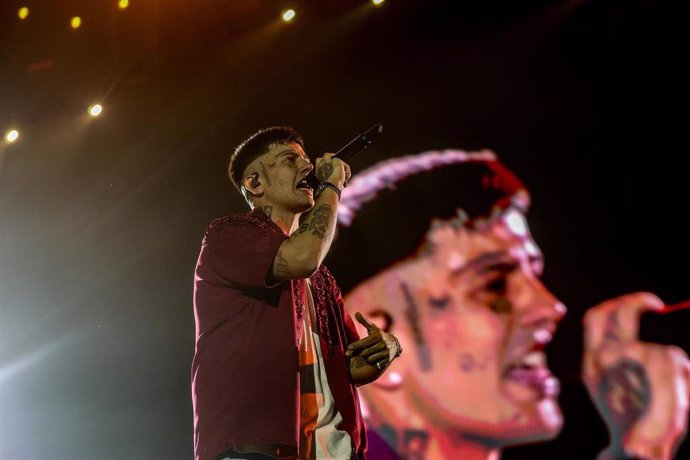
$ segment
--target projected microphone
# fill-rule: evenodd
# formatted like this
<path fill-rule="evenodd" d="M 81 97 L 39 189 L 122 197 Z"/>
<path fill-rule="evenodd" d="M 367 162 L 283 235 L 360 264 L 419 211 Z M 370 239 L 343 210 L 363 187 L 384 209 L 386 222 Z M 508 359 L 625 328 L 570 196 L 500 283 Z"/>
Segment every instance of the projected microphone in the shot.
<path fill-rule="evenodd" d="M 646 342 L 652 342 L 667 345 L 674 345 L 683 348 L 686 352 L 690 353 L 690 336 L 687 332 L 690 324 L 690 300 L 674 304 L 668 305 L 656 310 L 646 310 L 641 314 L 639 322 L 639 340 Z"/>
<path fill-rule="evenodd" d="M 335 155 L 343 161 L 347 163 L 353 159 L 358 154 L 367 148 L 372 143 L 373 139 L 383 131 L 383 125 L 380 122 L 356 137 L 336 152 Z M 319 180 L 317 179 L 314 171 L 312 171 L 306 179 L 309 186 L 314 189 L 318 186 Z"/>

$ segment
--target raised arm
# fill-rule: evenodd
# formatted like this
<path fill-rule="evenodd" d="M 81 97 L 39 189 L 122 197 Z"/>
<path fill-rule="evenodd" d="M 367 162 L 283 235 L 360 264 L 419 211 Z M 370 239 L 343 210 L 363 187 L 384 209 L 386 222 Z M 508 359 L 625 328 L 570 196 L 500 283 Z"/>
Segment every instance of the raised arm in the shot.
<path fill-rule="evenodd" d="M 583 379 L 596 406 L 606 423 L 610 434 L 610 445 L 597 457 L 601 460 L 614 460 L 632 458 L 650 460 L 671 460 L 686 433 L 688 418 L 688 389 L 690 382 L 690 362 L 683 350 L 673 346 L 641 342 L 638 337 L 639 317 L 644 310 L 661 308 L 663 304 L 657 297 L 647 293 L 635 293 L 607 301 L 589 310 L 585 318 L 585 345 L 583 367 Z"/>
<path fill-rule="evenodd" d="M 299 228 L 294 232 L 281 244 L 274 261 L 272 274 L 275 280 L 296 279 L 308 278 L 316 271 L 324 259 L 330 247 L 333 237 L 336 224 L 339 195 L 332 187 L 325 187 L 315 198 L 315 203 L 313 208 L 302 216 Z M 350 168 L 338 158 L 334 158 L 332 153 L 328 153 L 316 160 L 316 176 L 320 182 L 329 182 L 341 191 L 350 174 Z"/>

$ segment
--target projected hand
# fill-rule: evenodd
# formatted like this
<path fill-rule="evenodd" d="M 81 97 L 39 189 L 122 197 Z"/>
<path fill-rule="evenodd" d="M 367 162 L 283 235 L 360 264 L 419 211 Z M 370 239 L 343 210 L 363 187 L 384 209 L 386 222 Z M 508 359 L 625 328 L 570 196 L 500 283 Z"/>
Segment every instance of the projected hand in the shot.
<path fill-rule="evenodd" d="M 585 344 L 583 362 L 583 379 L 592 399 L 607 425 L 611 436 L 610 446 L 599 455 L 600 459 L 628 458 L 623 455 L 647 459 L 672 459 L 675 450 L 684 437 L 687 426 L 688 410 L 688 391 L 690 380 L 690 362 L 684 351 L 676 347 L 642 342 L 638 338 L 640 314 L 646 310 L 663 308 L 663 303 L 655 296 L 648 293 L 634 293 L 606 301 L 590 309 L 584 319 Z"/>

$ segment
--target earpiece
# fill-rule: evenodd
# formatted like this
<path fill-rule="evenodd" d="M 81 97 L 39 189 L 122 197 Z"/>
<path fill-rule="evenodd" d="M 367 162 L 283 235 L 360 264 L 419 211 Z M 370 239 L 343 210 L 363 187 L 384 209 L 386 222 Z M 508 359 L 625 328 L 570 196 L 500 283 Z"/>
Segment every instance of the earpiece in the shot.
<path fill-rule="evenodd" d="M 259 195 L 253 189 L 259 188 L 261 184 L 258 178 L 258 173 L 254 173 L 243 180 L 243 184 L 240 189 L 241 192 L 247 202 L 250 202 L 250 196 L 254 197 Z M 247 179 L 250 179 L 249 188 L 245 185 Z"/>
<path fill-rule="evenodd" d="M 252 177 L 251 186 L 251 187 L 255 188 L 259 186 L 260 186 L 260 182 L 258 178 L 258 174 L 255 173 Z"/>

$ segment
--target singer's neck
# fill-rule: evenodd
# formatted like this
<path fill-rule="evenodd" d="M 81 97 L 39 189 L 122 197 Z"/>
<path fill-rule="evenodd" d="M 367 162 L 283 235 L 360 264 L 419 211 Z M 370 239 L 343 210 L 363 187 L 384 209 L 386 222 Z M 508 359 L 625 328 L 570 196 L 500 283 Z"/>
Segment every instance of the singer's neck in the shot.
<path fill-rule="evenodd" d="M 266 205 L 257 207 L 265 214 L 282 230 L 285 235 L 291 235 L 299 226 L 299 218 L 301 214 L 297 214 L 286 210 L 276 209 L 274 206 Z"/>

